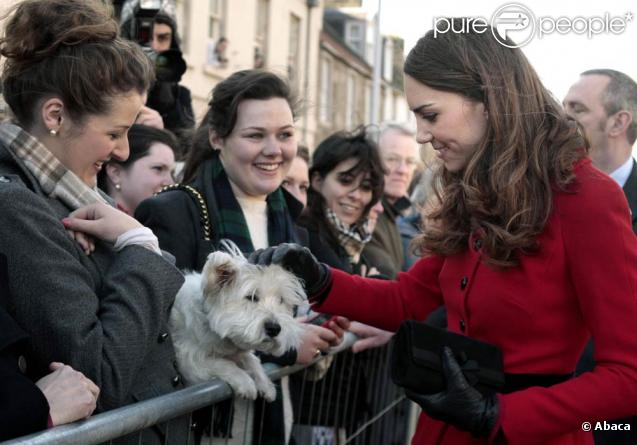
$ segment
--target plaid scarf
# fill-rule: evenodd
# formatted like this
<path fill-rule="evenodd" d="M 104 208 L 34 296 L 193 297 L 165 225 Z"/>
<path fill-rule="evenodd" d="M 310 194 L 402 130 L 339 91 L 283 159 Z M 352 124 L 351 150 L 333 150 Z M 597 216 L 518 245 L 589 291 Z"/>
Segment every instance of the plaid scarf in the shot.
<path fill-rule="evenodd" d="M 212 188 L 214 192 L 219 211 L 219 221 L 215 221 L 219 239 L 227 238 L 232 240 L 245 255 L 252 253 L 254 249 L 247 224 L 242 210 L 235 196 L 226 173 L 219 158 L 219 153 L 215 150 L 213 157 L 213 168 L 212 172 L 213 184 Z M 273 246 L 287 242 L 292 242 L 295 238 L 285 199 L 280 187 L 266 197 L 268 228 L 268 245 Z"/>
<path fill-rule="evenodd" d="M 350 225 L 343 223 L 333 211 L 329 208 L 325 206 L 325 213 L 326 219 L 330 225 L 335 231 L 340 245 L 344 248 L 350 258 L 350 262 L 357 264 L 364 246 L 372 239 L 372 234 L 369 229 L 369 222 L 368 218 L 354 224 Z"/>
<path fill-rule="evenodd" d="M 0 138 L 6 145 L 24 164 L 37 180 L 45 194 L 51 198 L 58 199 L 73 210 L 92 203 L 99 202 L 108 203 L 96 190 L 91 188 L 72 172 L 65 167 L 49 150 L 34 137 L 15 124 L 0 124 Z"/>

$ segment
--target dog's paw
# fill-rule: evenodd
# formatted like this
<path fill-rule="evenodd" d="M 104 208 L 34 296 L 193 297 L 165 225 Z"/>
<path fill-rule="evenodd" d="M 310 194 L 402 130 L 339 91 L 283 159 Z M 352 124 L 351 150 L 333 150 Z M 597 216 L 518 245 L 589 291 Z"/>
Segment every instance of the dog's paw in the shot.
<path fill-rule="evenodd" d="M 246 373 L 242 371 L 241 373 L 238 373 L 232 377 L 225 380 L 230 385 L 233 390 L 235 394 L 243 398 L 254 400 L 257 398 L 257 387 L 253 379 Z"/>
<path fill-rule="evenodd" d="M 274 384 L 271 380 L 267 379 L 266 381 L 260 383 L 257 388 L 259 393 L 265 400 L 269 402 L 273 402 L 276 398 L 276 389 Z"/>
<path fill-rule="evenodd" d="M 239 387 L 233 388 L 236 395 L 237 395 L 243 398 L 251 400 L 256 400 L 258 392 L 257 391 L 256 386 L 254 382 L 250 382 L 250 384 Z"/>

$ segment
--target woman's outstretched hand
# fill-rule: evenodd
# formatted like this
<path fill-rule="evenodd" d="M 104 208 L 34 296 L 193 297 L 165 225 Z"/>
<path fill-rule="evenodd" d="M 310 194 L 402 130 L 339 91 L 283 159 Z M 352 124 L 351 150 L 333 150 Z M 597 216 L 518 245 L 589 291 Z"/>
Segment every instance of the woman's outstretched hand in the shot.
<path fill-rule="evenodd" d="M 495 394 L 485 396 L 468 383 L 450 348 L 444 347 L 442 358 L 442 365 L 447 387 L 445 391 L 429 395 L 420 394 L 406 389 L 405 392 L 408 398 L 420 405 L 423 411 L 433 418 L 450 424 L 461 430 L 472 433 L 476 437 L 488 437 L 497 423 L 499 412 L 498 398 Z"/>
<path fill-rule="evenodd" d="M 355 353 L 361 352 L 365 350 L 382 346 L 386 344 L 390 341 L 394 334 L 393 332 L 387 331 L 361 323 L 353 321 L 349 327 L 349 331 L 358 336 L 359 339 L 352 345 L 352 352 Z"/>
<path fill-rule="evenodd" d="M 352 322 L 348 318 L 341 316 L 334 316 L 323 325 L 323 326 L 335 333 L 337 337 L 337 341 L 330 346 L 336 346 L 340 345 L 343 340 L 345 333 L 349 329 Z"/>

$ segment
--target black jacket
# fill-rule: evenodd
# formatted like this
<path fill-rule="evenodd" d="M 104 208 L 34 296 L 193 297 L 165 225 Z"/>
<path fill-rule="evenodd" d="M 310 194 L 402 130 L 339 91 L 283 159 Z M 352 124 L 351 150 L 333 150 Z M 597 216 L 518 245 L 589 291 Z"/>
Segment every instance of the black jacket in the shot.
<path fill-rule="evenodd" d="M 349 273 L 353 273 L 353 268 L 350 262 L 347 254 L 343 247 L 338 244 L 334 237 L 324 225 L 316 221 L 311 221 L 304 216 L 301 222 L 308 232 L 309 238 L 309 248 L 318 261 L 322 262 L 333 268 L 339 269 Z"/>
<path fill-rule="evenodd" d="M 41 390 L 25 375 L 25 359 L 27 344 L 27 335 L 14 321 L 5 310 L 4 306 L 8 299 L 8 279 L 6 258 L 0 254 L 0 441 L 32 433 L 47 428 L 49 405 Z"/>
<path fill-rule="evenodd" d="M 325 222 L 321 221 L 315 221 L 309 213 L 304 213 L 299 220 L 300 226 L 306 230 L 308 235 L 308 242 L 307 246 L 319 262 L 322 262 L 333 268 L 344 271 L 351 274 L 360 274 L 363 265 L 368 270 L 374 267 L 378 268 L 375 258 L 364 249 L 357 264 L 352 264 L 347 253 L 327 226 Z M 372 278 L 388 279 L 388 277 L 381 272 Z"/>
<path fill-rule="evenodd" d="M 195 123 L 194 115 L 190 90 L 184 86 L 173 82 L 156 82 L 153 88 L 149 91 L 148 96 L 147 106 L 159 112 L 162 117 L 165 129 L 169 130 L 179 136 L 186 130 L 190 130 L 194 127 Z"/>
<path fill-rule="evenodd" d="M 396 220 L 404 210 L 410 207 L 411 203 L 408 198 L 402 197 L 393 204 L 390 204 L 386 197 L 381 199 L 384 211 L 378 216 L 378 220 L 371 240 L 365 247 L 362 254 L 367 257 L 380 272 L 391 279 L 395 279 L 397 275 L 403 268 L 405 259 L 403 245 L 401 235 Z"/>
<path fill-rule="evenodd" d="M 633 161 L 633 166 L 630 174 L 625 184 L 624 185 L 623 190 L 627 199 L 632 215 L 631 214 L 632 220 L 633 230 L 637 235 L 637 162 Z"/>
<path fill-rule="evenodd" d="M 135 215 L 136 219 L 153 230 L 154 234 L 158 237 L 161 248 L 173 254 L 176 260 L 176 265 L 179 269 L 199 271 L 203 268 L 208 254 L 216 250 L 219 242 L 218 234 L 215 230 L 215 221 L 220 221 L 219 210 L 212 187 L 213 182 L 211 161 L 207 160 L 201 167 L 199 174 L 191 185 L 201 193 L 209 216 L 211 231 L 210 240 L 204 239 L 204 232 L 201 207 L 193 196 L 183 190 L 176 190 L 166 191 L 144 201 L 138 206 Z M 302 204 L 286 191 L 283 190 L 290 217 L 293 225 L 302 210 Z M 308 236 L 306 231 L 295 225 L 295 237 L 288 242 L 295 242 L 302 245 L 307 245 Z"/>

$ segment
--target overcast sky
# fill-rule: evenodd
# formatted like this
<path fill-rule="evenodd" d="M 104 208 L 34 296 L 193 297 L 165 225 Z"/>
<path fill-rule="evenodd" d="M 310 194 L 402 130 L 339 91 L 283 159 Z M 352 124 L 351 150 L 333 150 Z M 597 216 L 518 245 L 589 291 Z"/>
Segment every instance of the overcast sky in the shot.
<path fill-rule="evenodd" d="M 545 84 L 561 101 L 572 83 L 577 80 L 580 72 L 593 68 L 611 68 L 624 72 L 637 80 L 637 20 L 634 16 L 627 24 L 623 33 L 594 35 L 590 40 L 584 35 L 578 35 L 572 32 L 565 34 L 554 33 L 545 35 L 542 39 L 534 37 L 522 48 Z M 485 17 L 488 21 L 501 6 L 513 3 L 500 0 L 456 0 L 438 1 L 416 0 L 382 0 L 381 28 L 384 34 L 392 34 L 404 38 L 407 52 L 424 33 L 433 28 L 434 17 L 456 16 Z M 530 10 L 536 18 L 536 24 L 540 18 L 546 19 L 545 29 L 551 26 L 551 19 L 564 17 L 578 28 L 590 18 L 604 17 L 607 12 L 610 19 L 617 17 L 624 21 L 627 12 L 637 14 L 637 2 L 625 0 L 586 1 L 564 0 L 527 0 L 516 2 Z M 369 11 L 376 11 L 378 0 L 363 0 L 363 7 Z"/>

